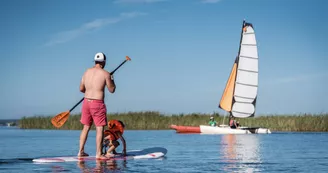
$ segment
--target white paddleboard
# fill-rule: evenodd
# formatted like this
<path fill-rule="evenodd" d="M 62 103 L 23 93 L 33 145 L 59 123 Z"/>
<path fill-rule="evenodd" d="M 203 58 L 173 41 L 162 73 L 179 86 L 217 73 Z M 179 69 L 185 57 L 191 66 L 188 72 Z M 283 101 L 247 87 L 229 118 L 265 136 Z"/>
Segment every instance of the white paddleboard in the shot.
<path fill-rule="evenodd" d="M 167 152 L 167 149 L 160 147 L 154 147 L 152 148 L 148 148 L 141 150 L 133 150 L 127 151 L 127 155 L 125 156 L 124 156 L 120 154 L 114 156 L 114 157 L 106 159 L 100 159 L 103 160 L 120 160 L 139 159 L 157 159 L 165 156 Z M 40 163 L 45 163 L 64 162 L 69 162 L 88 161 L 93 161 L 97 160 L 95 156 L 80 157 L 74 156 L 67 156 L 63 157 L 48 157 L 33 159 L 33 162 Z"/>

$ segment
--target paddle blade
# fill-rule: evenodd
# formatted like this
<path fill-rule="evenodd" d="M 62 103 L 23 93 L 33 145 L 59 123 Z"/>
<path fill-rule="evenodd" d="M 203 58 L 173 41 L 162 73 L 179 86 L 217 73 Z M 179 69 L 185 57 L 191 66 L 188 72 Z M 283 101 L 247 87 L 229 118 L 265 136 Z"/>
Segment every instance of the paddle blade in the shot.
<path fill-rule="evenodd" d="M 69 111 L 65 111 L 67 112 L 63 112 L 57 115 L 51 119 L 51 123 L 57 128 L 59 128 L 66 122 L 69 117 L 70 113 Z"/>
<path fill-rule="evenodd" d="M 130 56 L 126 56 L 126 60 L 129 61 L 130 61 L 132 60 L 128 57 Z"/>

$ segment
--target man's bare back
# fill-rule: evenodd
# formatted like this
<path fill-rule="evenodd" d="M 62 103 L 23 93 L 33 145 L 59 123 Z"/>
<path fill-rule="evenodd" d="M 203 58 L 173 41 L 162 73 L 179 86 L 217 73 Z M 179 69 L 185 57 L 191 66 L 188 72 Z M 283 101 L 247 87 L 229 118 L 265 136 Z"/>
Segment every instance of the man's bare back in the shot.
<path fill-rule="evenodd" d="M 81 84 L 80 86 L 80 90 L 85 93 L 85 98 L 99 100 L 104 100 L 104 89 L 106 85 L 109 91 L 109 92 L 114 93 L 115 91 L 115 85 L 111 78 L 111 77 L 110 73 L 100 67 L 95 66 L 95 67 L 87 69 L 82 78 Z"/>

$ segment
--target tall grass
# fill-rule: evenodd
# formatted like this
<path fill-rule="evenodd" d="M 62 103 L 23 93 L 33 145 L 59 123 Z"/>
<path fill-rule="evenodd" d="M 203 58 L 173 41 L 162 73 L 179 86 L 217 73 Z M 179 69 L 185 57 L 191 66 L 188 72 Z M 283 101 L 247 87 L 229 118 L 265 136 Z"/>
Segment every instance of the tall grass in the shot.
<path fill-rule="evenodd" d="M 191 126 L 195 126 L 207 124 L 210 116 L 214 116 L 215 120 L 220 124 L 222 124 L 223 116 L 217 113 L 209 114 L 194 113 L 190 114 L 182 114 L 164 115 L 159 112 L 149 111 L 144 112 L 111 113 L 107 115 L 108 120 L 113 119 L 121 120 L 126 124 L 126 129 L 133 130 L 150 130 L 169 129 L 170 124 Z M 242 126 L 255 127 L 262 127 L 269 128 L 273 131 L 319 131 L 328 132 L 328 114 L 317 114 L 315 115 L 303 114 L 301 115 L 277 115 L 261 116 L 250 118 L 241 118 L 237 119 Z M 37 116 L 33 117 L 24 117 L 19 122 L 19 127 L 25 129 L 55 129 L 50 122 L 52 117 Z M 66 123 L 59 129 L 74 130 L 79 130 L 83 128 L 80 122 L 80 113 L 75 115 L 71 115 Z M 228 117 L 225 117 L 225 124 L 228 124 Z"/>

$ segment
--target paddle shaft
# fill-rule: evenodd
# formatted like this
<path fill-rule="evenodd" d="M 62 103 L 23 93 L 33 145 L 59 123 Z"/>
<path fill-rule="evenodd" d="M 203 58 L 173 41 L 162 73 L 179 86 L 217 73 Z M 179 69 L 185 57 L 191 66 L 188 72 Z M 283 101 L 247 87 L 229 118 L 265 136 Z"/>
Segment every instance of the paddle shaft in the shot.
<path fill-rule="evenodd" d="M 116 68 L 109 74 L 113 75 L 115 72 L 115 71 L 119 69 L 122 65 L 128 61 L 129 60 L 126 60 L 124 61 Z M 76 108 L 84 99 L 84 96 L 79 102 L 72 107 L 69 111 L 70 112 Z"/>
<path fill-rule="evenodd" d="M 113 75 L 117 69 L 119 69 L 122 65 L 128 61 L 129 60 L 124 60 L 117 68 L 113 70 L 110 74 Z"/>
<path fill-rule="evenodd" d="M 74 107 L 76 107 L 84 100 L 84 96 L 77 104 L 72 107 L 69 111 L 70 112 L 76 108 Z"/>

